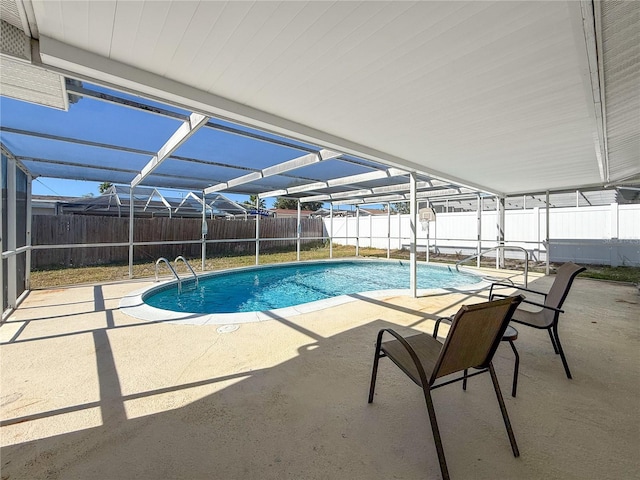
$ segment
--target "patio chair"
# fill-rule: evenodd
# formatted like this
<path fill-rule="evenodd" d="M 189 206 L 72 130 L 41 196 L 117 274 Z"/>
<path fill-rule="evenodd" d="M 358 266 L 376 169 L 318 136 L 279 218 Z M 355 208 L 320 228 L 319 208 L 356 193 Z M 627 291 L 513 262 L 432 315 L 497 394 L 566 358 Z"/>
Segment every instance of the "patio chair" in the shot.
<path fill-rule="evenodd" d="M 558 268 L 555 279 L 548 293 L 542 292 L 527 288 L 517 287 L 518 292 L 531 292 L 544 297 L 544 304 L 524 298 L 523 303 L 530 304 L 541 308 L 536 311 L 530 311 L 518 308 L 514 314 L 512 321 L 535 328 L 547 330 L 555 353 L 560 355 L 567 376 L 570 380 L 572 376 L 558 335 L 558 323 L 560 314 L 565 312 L 561 308 L 568 294 L 575 277 L 587 269 L 571 262 L 567 262 Z M 491 285 L 489 299 L 506 296 L 492 292 L 495 286 L 500 286 L 513 288 L 513 285 L 496 282 Z"/>
<path fill-rule="evenodd" d="M 493 356 L 513 314 L 522 299 L 518 296 L 467 306 L 462 306 L 453 319 L 449 333 L 443 345 L 429 334 L 423 333 L 405 337 L 388 328 L 378 331 L 368 402 L 372 403 L 374 395 L 379 359 L 387 356 L 415 383 L 422 388 L 433 434 L 441 472 L 443 479 L 448 480 L 449 476 L 431 394 L 431 390 L 459 381 L 464 380 L 464 376 L 436 384 L 436 379 L 474 367 L 480 370 L 467 377 L 489 372 L 492 381 L 514 456 L 518 458 L 519 452 L 492 362 Z M 385 331 L 396 339 L 382 342 Z"/>

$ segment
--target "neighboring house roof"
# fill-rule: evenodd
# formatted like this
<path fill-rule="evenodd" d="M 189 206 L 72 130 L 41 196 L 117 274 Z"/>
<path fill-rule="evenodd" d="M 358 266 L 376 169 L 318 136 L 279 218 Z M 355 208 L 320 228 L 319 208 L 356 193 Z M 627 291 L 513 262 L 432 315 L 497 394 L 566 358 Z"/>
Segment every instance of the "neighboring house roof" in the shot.
<path fill-rule="evenodd" d="M 269 212 L 273 213 L 277 217 L 297 217 L 298 213 L 297 209 L 269 209 Z M 308 210 L 300 210 L 301 217 L 309 217 L 315 214 L 315 212 Z"/>

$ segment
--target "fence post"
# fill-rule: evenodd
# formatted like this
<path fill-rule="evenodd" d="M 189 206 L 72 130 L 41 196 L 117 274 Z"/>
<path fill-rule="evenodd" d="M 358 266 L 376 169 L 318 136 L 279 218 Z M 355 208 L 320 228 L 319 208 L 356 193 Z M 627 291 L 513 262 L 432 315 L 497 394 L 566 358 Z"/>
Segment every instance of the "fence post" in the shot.
<path fill-rule="evenodd" d="M 610 239 L 619 239 L 619 207 L 617 203 L 610 204 L 611 212 L 611 226 Z"/>

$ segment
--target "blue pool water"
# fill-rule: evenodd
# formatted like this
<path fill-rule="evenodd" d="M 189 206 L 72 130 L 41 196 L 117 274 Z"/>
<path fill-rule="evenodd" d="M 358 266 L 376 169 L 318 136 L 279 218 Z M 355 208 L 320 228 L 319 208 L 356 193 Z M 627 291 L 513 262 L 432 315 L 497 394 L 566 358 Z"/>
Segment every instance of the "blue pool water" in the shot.
<path fill-rule="evenodd" d="M 194 282 L 183 283 L 182 293 L 178 295 L 176 285 L 150 292 L 143 297 L 145 303 L 157 308 L 179 312 L 202 313 L 229 313 L 263 311 L 287 307 L 342 295 L 376 290 L 409 289 L 409 262 L 340 261 L 299 264 L 278 265 L 233 271 L 201 277 L 197 288 Z M 418 265 L 417 284 L 419 289 L 452 288 L 479 282 L 481 278 L 472 274 L 432 265 Z"/>

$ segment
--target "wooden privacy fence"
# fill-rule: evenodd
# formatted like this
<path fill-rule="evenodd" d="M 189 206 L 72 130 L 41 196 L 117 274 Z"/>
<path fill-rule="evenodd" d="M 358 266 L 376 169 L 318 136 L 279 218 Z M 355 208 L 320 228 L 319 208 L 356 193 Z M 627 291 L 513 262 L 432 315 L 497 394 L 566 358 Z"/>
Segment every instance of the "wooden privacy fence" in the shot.
<path fill-rule="evenodd" d="M 34 215 L 32 226 L 32 246 L 104 243 L 127 243 L 129 239 L 129 218 L 75 215 L 50 216 L 46 215 Z M 179 242 L 174 244 L 146 245 L 134 246 L 134 260 L 155 260 L 161 256 L 171 260 L 177 256 L 196 257 L 201 256 L 201 240 L 202 220 L 192 219 L 159 217 L 147 219 L 134 219 L 134 242 Z M 128 246 L 101 246 L 85 248 L 75 247 L 34 250 L 32 254 L 32 268 L 40 268 L 50 266 L 78 266 L 97 265 L 128 261 Z M 229 220 L 221 219 L 207 220 L 208 230 L 207 241 L 237 239 L 241 240 L 207 244 L 207 255 L 234 254 L 255 254 L 255 218 Z M 260 252 L 284 248 L 295 248 L 297 232 L 297 218 L 260 218 Z M 322 237 L 324 233 L 322 218 L 310 219 L 301 219 L 301 245 L 318 244 L 323 240 L 308 237 Z M 269 240 L 269 238 L 290 238 L 290 240 Z M 187 244 L 178 243 L 195 240 L 199 243 Z"/>

